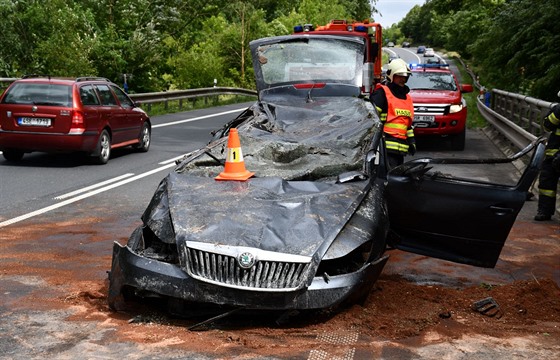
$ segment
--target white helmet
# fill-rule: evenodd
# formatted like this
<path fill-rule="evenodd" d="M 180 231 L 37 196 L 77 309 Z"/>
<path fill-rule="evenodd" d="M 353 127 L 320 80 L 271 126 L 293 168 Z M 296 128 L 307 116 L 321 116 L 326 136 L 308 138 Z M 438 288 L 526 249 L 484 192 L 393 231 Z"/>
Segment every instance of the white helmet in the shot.
<path fill-rule="evenodd" d="M 412 73 L 407 63 L 403 60 L 399 58 L 392 60 L 388 65 L 386 73 L 388 77 L 391 82 L 393 81 L 393 76 L 396 75 L 404 76 L 408 76 Z"/>

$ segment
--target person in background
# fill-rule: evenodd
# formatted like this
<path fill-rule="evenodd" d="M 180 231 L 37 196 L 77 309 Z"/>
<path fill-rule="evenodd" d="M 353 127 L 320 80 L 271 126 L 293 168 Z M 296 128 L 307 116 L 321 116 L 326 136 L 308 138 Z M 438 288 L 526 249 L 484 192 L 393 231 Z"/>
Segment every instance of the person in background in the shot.
<path fill-rule="evenodd" d="M 371 95 L 370 100 L 377 110 L 384 125 L 383 131 L 386 145 L 389 169 L 404 163 L 404 156 L 408 154 L 414 155 L 416 151 L 416 144 L 412 124 L 414 113 L 414 109 L 412 100 L 409 94 L 410 89 L 406 85 L 408 79 L 411 74 L 411 70 L 404 60 L 399 58 L 391 61 L 386 72 L 389 81 L 386 85 L 378 84 L 375 91 Z"/>
<path fill-rule="evenodd" d="M 551 132 L 548 139 L 546 149 L 546 155 L 542 165 L 539 177 L 539 195 L 537 213 L 533 220 L 540 221 L 550 220 L 555 212 L 557 187 L 560 176 L 560 104 L 556 104 L 550 111 L 544 120 L 544 124 L 545 129 Z M 560 91 L 558 95 L 560 98 Z"/>

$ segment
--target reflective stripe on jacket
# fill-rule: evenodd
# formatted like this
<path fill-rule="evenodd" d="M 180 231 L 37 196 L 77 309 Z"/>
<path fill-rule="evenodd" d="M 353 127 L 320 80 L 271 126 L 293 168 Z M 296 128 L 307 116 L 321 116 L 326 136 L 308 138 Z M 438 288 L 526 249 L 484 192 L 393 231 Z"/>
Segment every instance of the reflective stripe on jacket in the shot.
<path fill-rule="evenodd" d="M 559 152 L 560 146 L 560 105 L 557 104 L 549 111 L 548 115 L 544 118 L 544 122 L 543 124 L 545 129 L 551 132 L 548 139 L 545 153 L 547 157 L 554 157 Z"/>
<path fill-rule="evenodd" d="M 406 99 L 400 99 L 394 96 L 388 87 L 384 85 L 380 86 L 383 87 L 387 100 L 388 107 L 384 127 L 384 132 L 394 137 L 401 139 L 407 139 L 407 132 L 411 126 L 414 113 L 413 103 L 409 94 L 406 95 Z M 383 115 L 381 120 L 383 121 Z"/>

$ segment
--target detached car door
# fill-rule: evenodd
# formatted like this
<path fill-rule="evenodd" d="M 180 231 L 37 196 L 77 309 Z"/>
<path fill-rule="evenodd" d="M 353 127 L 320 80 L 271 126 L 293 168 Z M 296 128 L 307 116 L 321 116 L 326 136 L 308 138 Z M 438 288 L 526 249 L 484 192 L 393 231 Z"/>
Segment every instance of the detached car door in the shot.
<path fill-rule="evenodd" d="M 494 267 L 513 224 L 526 198 L 526 194 L 538 173 L 540 164 L 544 157 L 544 139 L 538 139 L 521 152 L 508 159 L 482 160 L 436 159 L 416 159 L 393 169 L 388 175 L 386 195 L 390 221 L 390 229 L 389 244 L 402 250 L 455 262 L 484 267 Z M 532 155 L 530 162 L 516 185 L 510 186 L 459 178 L 429 172 L 431 164 L 508 162 L 521 157 L 531 151 Z"/>

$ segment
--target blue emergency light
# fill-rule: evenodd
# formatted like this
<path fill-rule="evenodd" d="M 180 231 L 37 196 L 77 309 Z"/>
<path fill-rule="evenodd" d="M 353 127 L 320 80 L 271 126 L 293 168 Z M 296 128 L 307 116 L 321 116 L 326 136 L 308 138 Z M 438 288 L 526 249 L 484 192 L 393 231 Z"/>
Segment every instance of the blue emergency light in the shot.
<path fill-rule="evenodd" d="M 408 65 L 412 68 L 448 68 L 449 66 L 450 65 L 446 63 L 444 64 L 420 64 L 412 63 Z"/>
<path fill-rule="evenodd" d="M 303 25 L 298 25 L 294 26 L 294 33 L 307 32 L 313 31 L 315 30 L 313 24 L 307 24 Z"/>
<path fill-rule="evenodd" d="M 358 25 L 355 27 L 355 31 L 360 32 L 368 33 L 366 32 L 368 32 L 368 28 L 366 26 L 362 25 Z"/>

